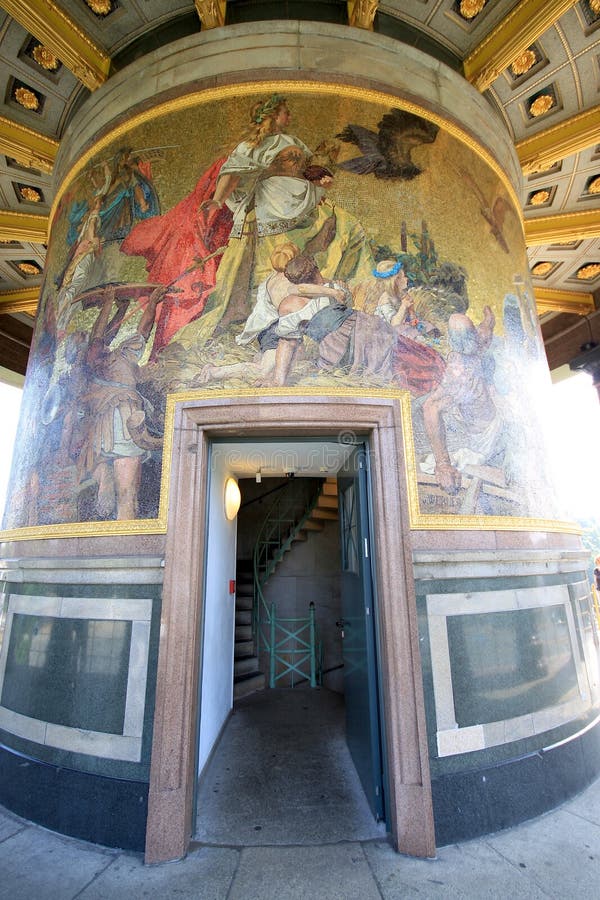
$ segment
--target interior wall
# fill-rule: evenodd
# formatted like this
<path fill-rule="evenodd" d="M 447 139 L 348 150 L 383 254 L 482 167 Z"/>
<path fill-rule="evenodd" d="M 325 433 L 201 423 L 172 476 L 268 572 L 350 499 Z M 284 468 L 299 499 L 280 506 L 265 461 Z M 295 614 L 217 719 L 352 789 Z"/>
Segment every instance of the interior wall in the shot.
<path fill-rule="evenodd" d="M 224 485 L 229 473 L 227 461 L 213 449 L 210 471 L 208 519 L 206 554 L 207 563 L 206 570 L 205 602 L 200 710 L 200 731 L 198 769 L 200 774 L 207 760 L 233 705 L 233 654 L 235 619 L 235 594 L 229 592 L 229 581 L 235 579 L 237 520 L 227 521 L 224 510 Z"/>
<path fill-rule="evenodd" d="M 343 693 L 343 662 L 341 632 L 335 623 L 341 618 L 339 521 L 325 521 L 323 531 L 308 532 L 306 542 L 295 542 L 267 583 L 264 593 L 267 603 L 276 602 L 278 617 L 308 617 L 310 601 L 315 602 L 315 608 L 318 638 L 323 644 L 324 687 Z"/>
<path fill-rule="evenodd" d="M 270 508 L 277 496 L 274 489 L 287 483 L 288 479 L 284 477 L 274 478 L 268 477 L 257 483 L 254 478 L 239 478 L 239 485 L 242 496 L 242 505 L 238 514 L 237 545 L 237 559 L 242 560 L 252 560 L 257 535 L 264 522 Z"/>

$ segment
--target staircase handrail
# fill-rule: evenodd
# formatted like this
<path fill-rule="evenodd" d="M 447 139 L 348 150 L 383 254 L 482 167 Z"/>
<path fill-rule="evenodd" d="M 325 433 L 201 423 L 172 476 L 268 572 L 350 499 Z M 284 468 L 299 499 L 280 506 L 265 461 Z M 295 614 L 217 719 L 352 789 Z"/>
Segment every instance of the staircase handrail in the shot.
<path fill-rule="evenodd" d="M 263 588 L 276 566 L 310 517 L 312 511 L 317 504 L 320 495 L 321 483 L 310 493 L 311 480 L 294 480 L 290 480 L 285 492 L 277 496 L 269 509 L 258 534 L 253 553 L 253 568 L 254 596 L 252 621 L 254 637 L 258 644 L 261 620 L 264 616 L 267 626 L 270 621 L 270 610 L 263 593 Z M 304 506 L 300 514 L 298 512 L 298 491 L 304 501 Z M 287 504 L 282 514 L 281 507 Z M 304 481 L 308 487 L 302 486 Z"/>

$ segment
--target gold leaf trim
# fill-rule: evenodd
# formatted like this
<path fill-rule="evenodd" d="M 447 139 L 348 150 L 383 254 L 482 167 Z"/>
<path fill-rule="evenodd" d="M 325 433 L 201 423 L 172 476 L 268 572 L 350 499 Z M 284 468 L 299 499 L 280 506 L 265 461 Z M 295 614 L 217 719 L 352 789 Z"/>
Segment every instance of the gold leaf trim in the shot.
<path fill-rule="evenodd" d="M 316 397 L 325 399 L 349 397 L 359 400 L 377 399 L 397 401 L 400 405 L 405 456 L 405 476 L 407 486 L 410 530 L 460 530 L 562 532 L 581 534 L 581 527 L 571 522 L 521 517 L 426 515 L 420 513 L 416 475 L 416 462 L 413 436 L 410 394 L 406 391 L 380 389 L 367 391 L 350 388 L 339 388 L 329 391 L 322 387 L 277 388 L 259 389 L 248 388 L 224 392 L 209 390 L 187 391 L 167 395 L 159 508 L 157 518 L 144 520 L 74 523 L 18 528 L 0 532 L 0 540 L 35 540 L 62 537 L 155 534 L 166 533 L 176 409 L 182 404 L 200 404 L 204 401 L 226 401 L 248 398 L 256 399 L 258 408 L 262 397 Z"/>

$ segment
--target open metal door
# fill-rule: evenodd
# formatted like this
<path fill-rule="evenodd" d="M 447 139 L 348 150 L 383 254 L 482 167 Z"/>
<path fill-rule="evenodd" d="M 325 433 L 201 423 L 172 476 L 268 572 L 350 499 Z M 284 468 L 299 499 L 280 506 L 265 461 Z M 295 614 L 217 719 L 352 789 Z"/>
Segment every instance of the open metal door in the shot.
<path fill-rule="evenodd" d="M 384 818 L 382 762 L 379 711 L 375 624 L 369 529 L 369 492 L 366 445 L 362 444 L 354 450 L 344 469 L 344 476 L 338 476 L 338 496 L 340 516 L 342 572 L 341 579 L 342 620 L 338 624 L 342 627 L 344 670 L 344 687 L 346 714 L 346 736 L 349 749 L 374 816 L 379 820 Z"/>

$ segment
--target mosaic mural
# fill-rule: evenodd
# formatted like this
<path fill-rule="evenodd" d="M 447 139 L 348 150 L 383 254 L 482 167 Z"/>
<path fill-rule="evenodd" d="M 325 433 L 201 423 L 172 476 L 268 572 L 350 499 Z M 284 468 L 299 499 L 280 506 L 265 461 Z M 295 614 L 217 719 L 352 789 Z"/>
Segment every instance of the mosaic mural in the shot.
<path fill-rule="evenodd" d="M 547 374 L 538 332 L 519 217 L 501 178 L 468 144 L 435 123 L 402 108 L 343 94 L 334 94 L 246 94 L 169 111 L 132 129 L 101 150 L 66 186 L 55 214 L 4 528 L 155 518 L 158 512 L 166 396 L 180 390 L 224 391 L 277 386 L 322 388 L 325 395 L 349 387 L 365 392 L 393 387 L 411 396 L 415 470 L 421 514 L 552 518 L 555 514 L 547 486 L 539 397 Z"/>

